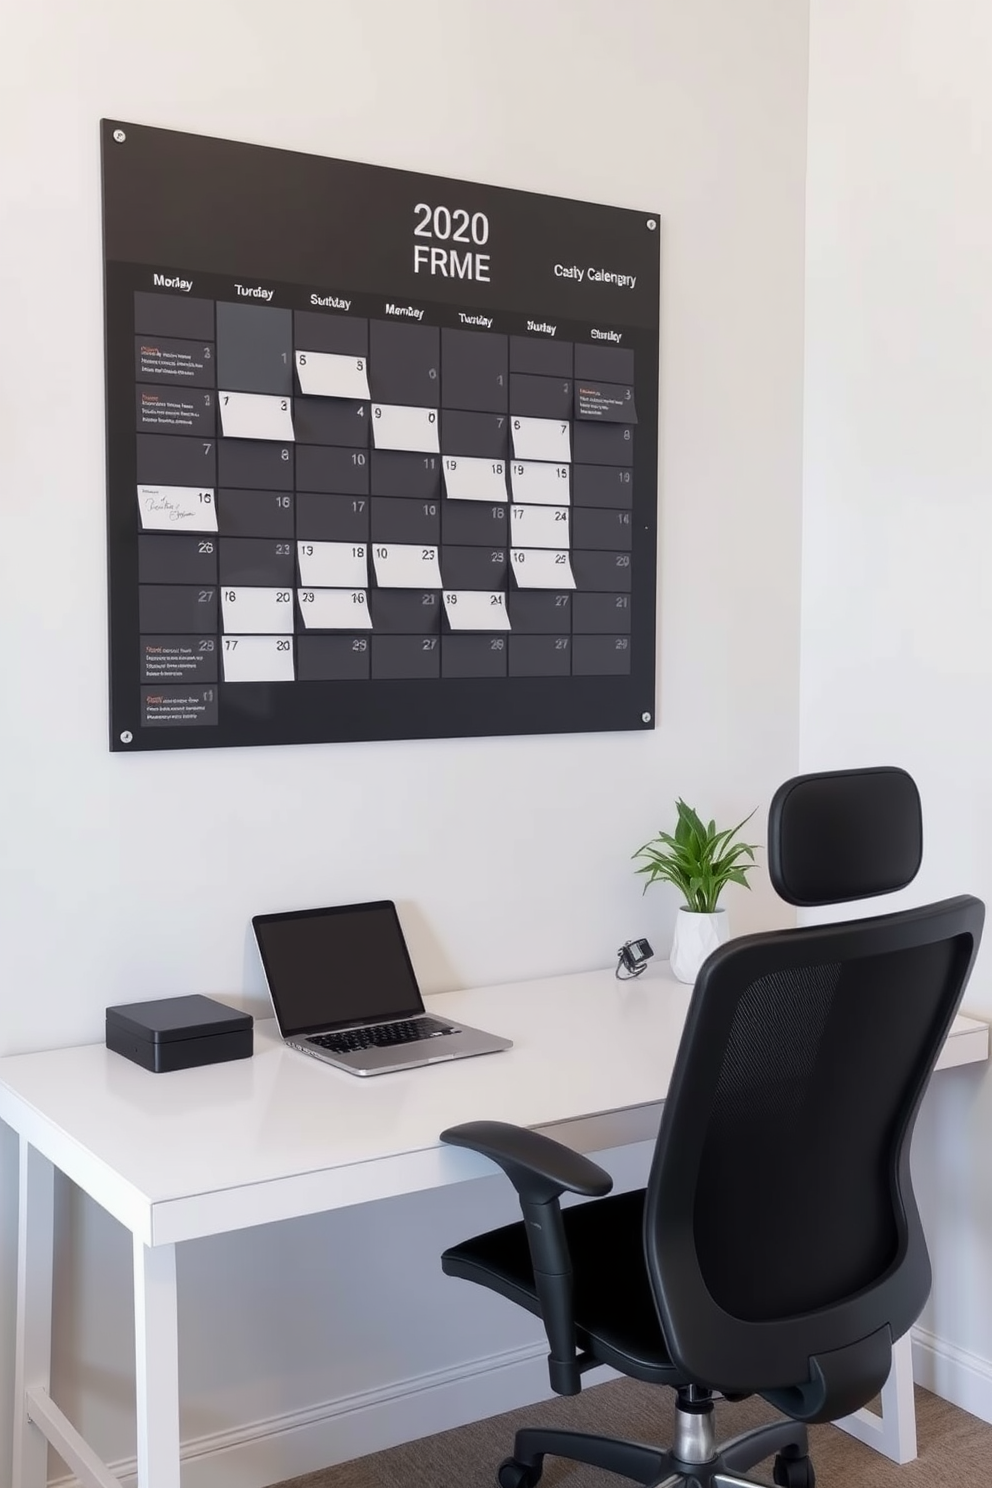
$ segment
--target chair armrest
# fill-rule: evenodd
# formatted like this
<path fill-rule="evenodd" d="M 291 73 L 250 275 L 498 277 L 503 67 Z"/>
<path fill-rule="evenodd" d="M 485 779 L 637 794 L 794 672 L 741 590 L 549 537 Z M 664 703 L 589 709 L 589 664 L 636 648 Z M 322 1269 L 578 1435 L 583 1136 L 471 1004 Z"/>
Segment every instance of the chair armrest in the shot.
<path fill-rule="evenodd" d="M 523 1216 L 539 1305 L 550 1347 L 548 1363 L 552 1388 L 562 1396 L 579 1393 L 581 1372 L 592 1362 L 577 1352 L 572 1299 L 573 1288 L 572 1265 L 559 1199 L 565 1190 L 587 1197 L 602 1197 L 611 1191 L 614 1181 L 606 1171 L 582 1155 L 549 1138 L 513 1124 L 491 1121 L 464 1123 L 440 1133 L 442 1141 L 478 1152 L 501 1168 L 517 1192 Z"/>
<path fill-rule="evenodd" d="M 529 1129 L 498 1121 L 479 1121 L 461 1124 L 441 1132 L 441 1141 L 468 1148 L 488 1158 L 501 1168 L 523 1201 L 546 1203 L 566 1191 L 587 1197 L 600 1197 L 610 1193 L 614 1182 L 607 1172 L 589 1159 L 558 1142 Z"/>

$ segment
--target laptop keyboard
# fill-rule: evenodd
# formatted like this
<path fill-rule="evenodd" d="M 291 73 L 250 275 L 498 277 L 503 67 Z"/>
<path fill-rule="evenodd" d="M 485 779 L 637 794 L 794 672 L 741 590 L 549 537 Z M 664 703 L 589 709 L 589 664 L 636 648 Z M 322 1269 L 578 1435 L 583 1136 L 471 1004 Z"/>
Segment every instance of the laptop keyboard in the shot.
<path fill-rule="evenodd" d="M 374 1048 L 386 1048 L 450 1034 L 455 1031 L 448 1025 L 427 1017 L 380 1024 L 310 1037 L 307 1042 L 336 1053 L 349 1053 Z"/>

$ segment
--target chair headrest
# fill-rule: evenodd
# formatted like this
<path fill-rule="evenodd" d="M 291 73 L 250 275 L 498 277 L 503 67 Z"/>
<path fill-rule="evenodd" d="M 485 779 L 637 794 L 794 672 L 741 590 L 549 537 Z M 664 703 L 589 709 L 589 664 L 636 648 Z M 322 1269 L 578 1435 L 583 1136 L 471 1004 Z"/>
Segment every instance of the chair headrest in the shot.
<path fill-rule="evenodd" d="M 771 802 L 768 823 L 768 867 L 773 888 L 786 901 L 799 906 L 824 905 L 881 895 L 905 887 L 918 873 L 922 856 L 922 813 L 918 789 L 910 775 L 900 768 L 881 767 L 800 775 L 780 785 Z"/>

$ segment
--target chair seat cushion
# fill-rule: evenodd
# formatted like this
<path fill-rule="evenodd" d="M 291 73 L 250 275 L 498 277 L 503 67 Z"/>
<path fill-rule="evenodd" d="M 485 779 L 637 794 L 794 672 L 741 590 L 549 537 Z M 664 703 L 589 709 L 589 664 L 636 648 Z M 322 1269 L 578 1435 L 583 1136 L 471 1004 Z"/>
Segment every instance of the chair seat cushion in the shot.
<path fill-rule="evenodd" d="M 689 1382 L 672 1363 L 662 1335 L 646 1271 L 642 1237 L 644 1190 L 636 1191 L 576 1205 L 562 1211 L 572 1261 L 577 1345 L 600 1361 L 640 1380 L 671 1385 Z M 494 1290 L 534 1314 L 540 1314 L 524 1223 L 518 1222 L 473 1238 L 447 1250 L 441 1258 L 444 1273 L 468 1279 Z"/>

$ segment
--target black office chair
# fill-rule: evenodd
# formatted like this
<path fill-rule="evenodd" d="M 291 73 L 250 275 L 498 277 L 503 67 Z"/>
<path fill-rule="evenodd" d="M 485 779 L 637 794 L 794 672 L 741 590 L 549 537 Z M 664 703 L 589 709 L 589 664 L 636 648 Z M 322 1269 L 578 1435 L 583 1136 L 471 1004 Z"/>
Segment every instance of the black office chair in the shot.
<path fill-rule="evenodd" d="M 497 1475 L 501 1488 L 533 1488 L 549 1453 L 607 1469 L 645 1484 L 746 1488 L 750 1468 L 775 1453 L 774 1482 L 786 1488 L 813 1488 L 805 1423 L 836 1420 L 871 1401 L 890 1373 L 892 1344 L 916 1321 L 930 1289 L 930 1265 L 910 1177 L 909 1144 L 921 1098 L 972 969 L 983 927 L 984 904 L 963 896 L 884 916 L 741 937 L 714 951 L 697 977 L 646 1188 L 607 1198 L 613 1181 L 596 1163 L 535 1132 L 498 1122 L 478 1121 L 444 1131 L 442 1140 L 483 1153 L 503 1169 L 518 1192 L 524 1220 L 451 1247 L 442 1258 L 444 1272 L 485 1285 L 543 1319 L 549 1341 L 550 1385 L 562 1396 L 579 1393 L 583 1372 L 600 1364 L 677 1390 L 675 1440 L 669 1450 L 570 1431 L 523 1429 Z M 920 866 L 922 834 L 919 792 L 905 771 L 879 769 L 798 776 L 777 791 L 769 815 L 769 872 L 777 892 L 794 905 L 821 905 L 878 895 L 909 884 Z M 787 1418 L 715 1446 L 712 1410 L 716 1392 L 730 1399 L 758 1393 Z M 558 1199 L 565 1190 L 593 1201 L 561 1210 Z"/>

